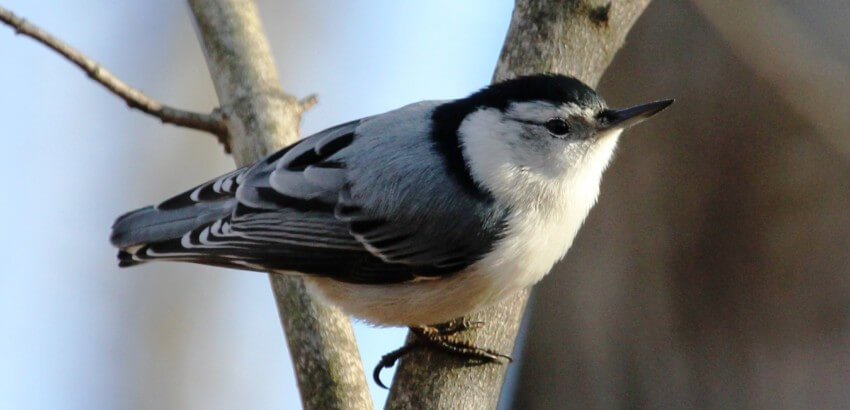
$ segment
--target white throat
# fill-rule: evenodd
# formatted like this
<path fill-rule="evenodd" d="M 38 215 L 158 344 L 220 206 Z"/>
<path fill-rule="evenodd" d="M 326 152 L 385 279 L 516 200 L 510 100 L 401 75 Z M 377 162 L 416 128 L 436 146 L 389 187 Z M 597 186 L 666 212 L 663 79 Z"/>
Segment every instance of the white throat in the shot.
<path fill-rule="evenodd" d="M 490 254 L 476 265 L 489 275 L 500 275 L 491 282 L 500 285 L 493 292 L 500 295 L 508 290 L 531 285 L 541 279 L 566 253 L 585 218 L 597 199 L 602 174 L 611 159 L 621 131 L 617 130 L 595 137 L 593 141 L 576 142 L 575 147 L 558 150 L 548 157 L 530 158 L 531 153 L 523 153 L 521 146 L 526 141 L 516 140 L 520 130 L 511 128 L 511 123 L 502 121 L 502 114 L 496 109 L 484 109 L 472 114 L 460 125 L 459 133 L 473 178 L 492 192 L 496 199 L 511 208 L 507 233 Z M 552 161 L 552 164 L 525 165 L 524 161 Z"/>

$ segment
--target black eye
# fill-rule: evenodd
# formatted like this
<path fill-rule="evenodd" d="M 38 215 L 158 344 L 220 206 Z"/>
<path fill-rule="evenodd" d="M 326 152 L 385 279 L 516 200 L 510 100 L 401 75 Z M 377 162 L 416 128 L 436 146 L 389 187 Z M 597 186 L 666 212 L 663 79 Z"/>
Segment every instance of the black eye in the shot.
<path fill-rule="evenodd" d="M 550 133 L 561 136 L 567 134 L 570 130 L 569 125 L 562 119 L 556 118 L 550 120 L 545 123 L 545 126 Z"/>

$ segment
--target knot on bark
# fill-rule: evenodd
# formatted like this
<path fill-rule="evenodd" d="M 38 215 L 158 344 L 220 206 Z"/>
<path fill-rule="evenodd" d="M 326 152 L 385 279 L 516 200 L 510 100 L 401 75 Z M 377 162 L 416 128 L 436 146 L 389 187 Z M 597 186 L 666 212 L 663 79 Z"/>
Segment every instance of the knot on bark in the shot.
<path fill-rule="evenodd" d="M 599 28 L 606 27 L 608 26 L 609 18 L 611 7 L 611 1 L 606 4 L 601 6 L 594 7 L 590 6 L 587 9 L 587 15 L 593 25 Z"/>

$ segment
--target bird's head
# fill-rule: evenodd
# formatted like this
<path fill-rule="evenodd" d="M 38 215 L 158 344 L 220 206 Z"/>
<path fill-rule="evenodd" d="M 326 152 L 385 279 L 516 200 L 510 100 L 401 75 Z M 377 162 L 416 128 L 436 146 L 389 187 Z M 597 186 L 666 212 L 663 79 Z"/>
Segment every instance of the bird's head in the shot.
<path fill-rule="evenodd" d="M 561 75 L 542 74 L 517 78 L 492 85 L 464 99 L 457 100 L 439 107 L 434 114 L 435 123 L 455 127 L 468 169 L 476 182 L 494 194 L 512 195 L 520 187 L 529 184 L 536 184 L 545 189 L 584 189 L 584 185 L 598 187 L 599 180 L 612 155 L 619 136 L 623 130 L 648 118 L 670 105 L 672 100 L 659 101 L 620 110 L 610 109 L 602 98 L 591 88 L 575 78 Z"/>

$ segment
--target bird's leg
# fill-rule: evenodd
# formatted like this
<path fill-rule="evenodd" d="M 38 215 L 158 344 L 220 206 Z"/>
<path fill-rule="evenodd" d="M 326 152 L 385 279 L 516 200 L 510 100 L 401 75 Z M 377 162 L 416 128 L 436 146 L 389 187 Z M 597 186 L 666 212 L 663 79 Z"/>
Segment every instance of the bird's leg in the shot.
<path fill-rule="evenodd" d="M 393 367 L 397 360 L 414 350 L 428 346 L 471 360 L 483 363 L 498 362 L 504 361 L 511 362 L 511 357 L 493 350 L 479 347 L 457 337 L 457 333 L 467 330 L 481 328 L 485 323 L 461 320 L 454 320 L 447 323 L 433 326 L 420 326 L 410 327 L 411 332 L 416 336 L 415 340 L 383 356 L 373 371 L 373 379 L 380 387 L 387 388 L 380 379 L 380 373 L 383 369 Z"/>
<path fill-rule="evenodd" d="M 411 330 L 425 344 L 468 359 L 483 362 L 492 362 L 504 360 L 509 362 L 513 360 L 511 357 L 490 349 L 478 347 L 467 341 L 459 338 L 456 334 L 464 330 L 480 328 L 484 323 L 478 322 L 464 322 L 462 323 L 451 323 L 443 327 L 433 327 L 429 326 L 417 327 L 412 327 Z"/>

